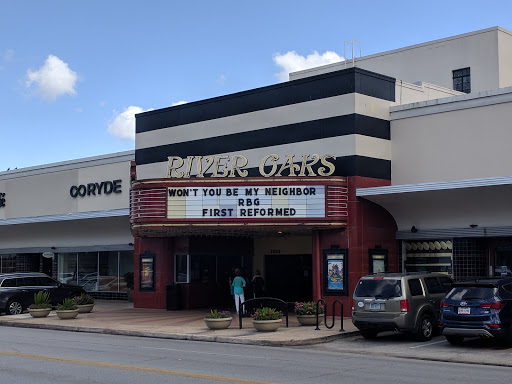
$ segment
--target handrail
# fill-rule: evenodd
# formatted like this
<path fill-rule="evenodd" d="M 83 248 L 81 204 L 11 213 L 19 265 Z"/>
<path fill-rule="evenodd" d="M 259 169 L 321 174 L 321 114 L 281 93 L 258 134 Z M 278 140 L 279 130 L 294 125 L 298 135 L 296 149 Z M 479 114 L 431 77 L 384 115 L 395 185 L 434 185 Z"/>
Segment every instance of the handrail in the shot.
<path fill-rule="evenodd" d="M 331 329 L 334 327 L 335 321 L 335 311 L 336 303 L 339 302 L 340 304 L 340 314 L 341 326 L 339 331 L 342 332 L 344 331 L 343 326 L 343 303 L 341 300 L 337 299 L 333 302 L 332 319 L 332 324 L 329 326 L 327 323 L 327 306 L 325 300 L 321 299 L 319 299 L 316 304 L 316 326 L 315 330 L 320 330 L 319 325 L 319 310 L 320 302 L 322 302 L 324 307 L 324 321 L 326 328 Z"/>
<path fill-rule="evenodd" d="M 272 307 L 282 312 L 284 317 L 286 318 L 286 326 L 287 328 L 289 323 L 288 312 L 288 306 L 287 302 L 277 298 L 265 297 L 255 298 L 247 300 L 242 303 L 239 297 L 239 329 L 242 329 L 242 319 L 245 312 L 248 315 L 252 315 L 255 311 L 255 309 L 266 307 Z"/>

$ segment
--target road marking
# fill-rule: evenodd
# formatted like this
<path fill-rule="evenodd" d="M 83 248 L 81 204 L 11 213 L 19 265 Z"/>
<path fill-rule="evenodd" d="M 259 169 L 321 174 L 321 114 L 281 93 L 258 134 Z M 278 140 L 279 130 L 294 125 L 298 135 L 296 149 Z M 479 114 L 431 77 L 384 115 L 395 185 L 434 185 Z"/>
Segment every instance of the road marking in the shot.
<path fill-rule="evenodd" d="M 444 340 L 440 341 L 426 344 L 416 345 L 418 346 L 408 347 L 411 349 L 419 348 L 421 347 L 428 346 L 441 343 L 445 343 L 446 341 L 447 340 Z"/>
<path fill-rule="evenodd" d="M 84 365 L 133 371 L 157 373 L 169 375 L 193 378 L 215 381 L 219 381 L 232 383 L 253 384 L 277 384 L 277 383 L 253 380 L 204 374 L 179 371 L 163 369 L 151 368 L 108 363 L 75 359 L 41 355 L 23 353 L 0 350 L 0 355 L 10 356 L 57 362 Z"/>

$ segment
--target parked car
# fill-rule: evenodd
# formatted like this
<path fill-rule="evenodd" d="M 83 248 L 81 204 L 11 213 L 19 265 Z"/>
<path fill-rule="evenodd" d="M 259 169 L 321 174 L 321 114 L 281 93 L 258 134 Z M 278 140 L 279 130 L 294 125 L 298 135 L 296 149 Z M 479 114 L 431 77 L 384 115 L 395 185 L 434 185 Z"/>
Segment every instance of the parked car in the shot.
<path fill-rule="evenodd" d="M 512 343 L 512 276 L 503 278 L 490 278 L 473 280 L 456 283 L 452 289 L 441 303 L 441 324 L 442 333 L 450 343 L 455 345 L 463 343 L 465 337 L 505 338 Z"/>
<path fill-rule="evenodd" d="M 414 334 L 417 339 L 423 341 L 430 340 L 437 326 L 440 316 L 440 301 L 451 289 L 453 281 L 448 275 L 440 273 L 380 273 L 365 276 L 360 279 L 353 294 L 352 322 L 361 332 L 362 336 L 368 339 L 375 338 L 381 331 L 399 331 Z"/>
<path fill-rule="evenodd" d="M 18 314 L 22 313 L 24 309 L 34 302 L 34 294 L 40 291 L 49 291 L 51 303 L 54 306 L 61 302 L 66 298 L 80 296 L 82 292 L 86 293 L 81 286 L 65 284 L 53 279 L 44 273 L 9 273 L 7 274 L 0 274 L 0 313 L 5 312 L 8 314 Z"/>

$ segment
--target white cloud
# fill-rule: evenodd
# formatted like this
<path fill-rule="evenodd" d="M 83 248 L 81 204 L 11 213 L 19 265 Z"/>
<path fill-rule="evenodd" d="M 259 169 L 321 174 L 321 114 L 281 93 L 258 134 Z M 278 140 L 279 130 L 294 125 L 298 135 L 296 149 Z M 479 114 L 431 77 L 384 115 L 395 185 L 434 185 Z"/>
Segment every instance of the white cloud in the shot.
<path fill-rule="evenodd" d="M 217 78 L 216 82 L 220 84 L 220 85 L 224 85 L 227 80 L 227 76 L 223 74 L 222 74 Z"/>
<path fill-rule="evenodd" d="M 336 53 L 332 51 L 327 51 L 321 55 L 316 51 L 306 57 L 299 55 L 294 51 L 290 51 L 282 55 L 278 53 L 274 55 L 273 60 L 275 64 L 282 68 L 282 71 L 276 75 L 280 82 L 289 81 L 289 73 L 333 63 L 345 60 Z"/>
<path fill-rule="evenodd" d="M 115 116 L 116 115 L 108 126 L 107 132 L 113 136 L 120 138 L 124 140 L 135 140 L 135 114 L 145 112 L 142 108 L 135 106 L 130 106 L 121 113 L 114 111 Z"/>
<path fill-rule="evenodd" d="M 14 59 L 15 51 L 11 49 L 8 49 L 4 52 L 3 59 L 6 62 L 12 61 L 13 57 Z"/>
<path fill-rule="evenodd" d="M 27 73 L 26 87 L 29 88 L 34 84 L 36 87 L 36 91 L 44 99 L 52 101 L 58 97 L 67 94 L 72 95 L 76 94 L 75 86 L 78 78 L 78 74 L 69 68 L 68 64 L 57 57 L 53 55 L 49 55 L 44 64 L 40 69 L 36 71 L 28 70 Z"/>
<path fill-rule="evenodd" d="M 176 102 L 174 102 L 170 105 L 172 106 L 175 106 L 185 104 L 188 102 L 186 101 L 180 101 Z"/>

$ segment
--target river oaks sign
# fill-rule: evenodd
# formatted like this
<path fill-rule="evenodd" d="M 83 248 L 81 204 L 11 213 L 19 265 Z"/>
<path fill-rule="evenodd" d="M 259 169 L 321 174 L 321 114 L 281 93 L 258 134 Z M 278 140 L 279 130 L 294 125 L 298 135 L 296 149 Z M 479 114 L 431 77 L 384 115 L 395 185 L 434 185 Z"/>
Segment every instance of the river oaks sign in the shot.
<path fill-rule="evenodd" d="M 5 207 L 6 205 L 5 193 L 1 193 L 0 191 L 0 207 Z"/>
<path fill-rule="evenodd" d="M 247 177 L 249 164 L 247 157 L 240 155 L 218 155 L 214 156 L 188 156 L 186 159 L 178 156 L 168 156 L 168 165 L 166 177 L 173 178 L 188 178 L 193 177 L 202 178 L 211 175 L 211 177 Z M 298 177 L 329 176 L 333 174 L 335 170 L 335 166 L 332 161 L 337 159 L 334 155 L 327 154 L 321 157 L 315 153 L 311 155 L 307 154 L 299 156 L 293 155 L 286 155 L 282 160 L 278 154 L 270 154 L 263 157 L 257 166 L 261 177 L 276 177 L 283 176 Z"/>
<path fill-rule="evenodd" d="M 246 219 L 269 218 L 325 218 L 325 185 L 295 185 L 293 186 L 269 186 L 217 187 L 188 187 L 180 188 L 168 187 L 168 194 L 167 218 L 172 219 Z"/>
<path fill-rule="evenodd" d="M 117 194 L 121 193 L 121 184 L 122 180 L 118 179 L 118 180 L 109 181 L 95 182 L 79 185 L 75 185 L 70 188 L 70 193 L 71 197 L 75 198 L 79 196 L 82 197 L 89 196 L 104 195 Z"/>

